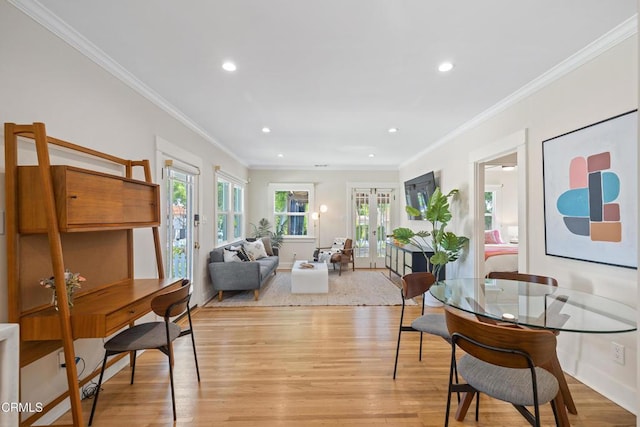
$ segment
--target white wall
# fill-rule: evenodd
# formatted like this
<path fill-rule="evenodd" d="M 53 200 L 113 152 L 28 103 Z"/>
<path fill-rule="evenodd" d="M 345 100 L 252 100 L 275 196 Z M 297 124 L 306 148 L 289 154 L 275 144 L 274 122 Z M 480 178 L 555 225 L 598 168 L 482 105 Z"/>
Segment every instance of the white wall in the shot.
<path fill-rule="evenodd" d="M 249 195 L 248 200 L 248 211 L 249 223 L 257 223 L 262 217 L 273 218 L 268 208 L 268 192 L 267 187 L 269 183 L 315 183 L 315 205 L 311 208 L 318 212 L 321 204 L 327 205 L 328 211 L 320 216 L 320 246 L 330 246 L 334 237 L 345 236 L 352 236 L 352 232 L 348 228 L 348 218 L 351 202 L 347 190 L 348 184 L 364 183 L 368 184 L 377 183 L 398 183 L 398 171 L 366 171 L 362 170 L 340 171 L 286 170 L 251 170 L 249 174 L 250 182 L 247 187 Z M 316 239 L 287 239 L 284 243 L 280 253 L 281 261 L 281 267 L 285 268 L 293 263 L 293 254 L 297 253 L 297 259 L 311 259 L 317 243 Z M 404 207 L 404 192 L 398 191 L 399 202 L 397 206 Z M 394 217 L 399 218 L 398 211 Z"/>
<path fill-rule="evenodd" d="M 636 108 L 638 104 L 638 51 L 636 34 L 538 91 L 480 124 L 419 157 L 401 169 L 399 179 L 404 180 L 431 170 L 439 171 L 440 184 L 445 191 L 455 188 L 461 189 L 460 201 L 453 207 L 456 214 L 454 231 L 468 236 L 472 235 L 469 200 L 470 175 L 467 154 L 482 145 L 491 143 L 522 129 L 528 130 L 528 204 L 528 264 L 531 272 L 556 277 L 562 285 L 591 292 L 636 306 L 638 278 L 635 270 L 553 257 L 545 255 L 542 182 L 542 141 L 547 139 Z M 559 356 L 564 370 L 627 409 L 636 412 L 637 334 L 595 335 L 562 333 L 559 337 Z M 627 363 L 623 367 L 612 361 L 610 346 L 611 340 L 625 344 Z M 473 260 L 469 256 L 452 273 L 458 277 L 470 277 L 473 273 Z M 417 228 L 423 224 L 405 220 L 405 225 Z"/>
<path fill-rule="evenodd" d="M 152 173 L 156 172 L 155 137 L 160 137 L 203 159 L 203 167 L 200 183 L 203 196 L 200 214 L 210 219 L 199 229 L 201 249 L 197 256 L 194 282 L 196 303 L 201 304 L 210 292 L 205 268 L 208 252 L 213 246 L 214 226 L 213 165 L 220 165 L 227 171 L 243 179 L 247 179 L 247 168 L 156 106 L 4 1 L 0 1 L 0 117 L 2 122 L 29 123 L 44 122 L 50 135 L 127 159 L 150 159 Z M 57 369 L 57 357 L 53 354 L 22 369 L 22 402 L 46 402 L 67 388 L 64 370 Z M 135 230 L 135 270 L 138 277 L 155 277 L 156 271 L 150 230 Z M 85 359 L 87 374 L 98 366 L 103 357 L 102 340 L 78 340 L 76 344 L 77 355 Z M 7 302 L 6 263 L 0 263 L 0 323 L 7 320 Z M 0 239 L 0 259 L 6 259 L 6 242 L 4 234 Z M 0 161 L 2 183 L 4 181 L 4 149 Z M 4 184 L 0 189 L 0 198 L 4 212 Z"/>

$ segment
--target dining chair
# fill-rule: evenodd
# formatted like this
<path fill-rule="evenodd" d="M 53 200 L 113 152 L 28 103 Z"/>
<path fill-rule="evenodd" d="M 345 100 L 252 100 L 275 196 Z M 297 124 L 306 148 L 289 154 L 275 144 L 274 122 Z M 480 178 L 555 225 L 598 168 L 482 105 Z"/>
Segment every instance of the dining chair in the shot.
<path fill-rule="evenodd" d="M 423 333 L 427 333 L 441 337 L 448 341 L 450 338 L 446 325 L 444 314 L 438 313 L 434 313 L 424 314 L 425 305 L 424 300 L 424 295 L 435 282 L 436 280 L 433 274 L 428 272 L 415 272 L 402 276 L 402 286 L 401 290 L 402 304 L 399 329 L 393 376 L 393 380 L 396 378 L 398 359 L 402 332 L 412 331 L 413 332 L 420 332 L 420 337 L 419 360 L 422 360 L 422 355 Z M 413 320 L 410 325 L 404 325 L 404 316 L 406 300 L 423 295 L 422 302 L 421 316 Z"/>
<path fill-rule="evenodd" d="M 539 275 L 530 274 L 526 273 L 508 272 L 490 272 L 486 278 L 495 279 L 514 280 L 526 282 L 530 282 L 547 285 L 554 286 L 558 287 L 558 283 L 556 279 L 551 277 Z"/>
<path fill-rule="evenodd" d="M 540 366 L 549 363 L 555 353 L 556 345 L 556 336 L 549 331 L 507 326 L 482 322 L 468 314 L 447 306 L 445 310 L 446 325 L 451 336 L 451 364 L 449 378 L 449 387 L 444 427 L 448 426 L 451 401 L 451 393 L 466 393 L 460 407 L 457 419 L 462 421 L 475 394 L 476 397 L 476 422 L 479 414 L 479 393 L 483 393 L 494 398 L 511 403 L 532 426 L 541 426 L 539 404 L 551 403 L 556 425 L 558 424 L 558 416 L 555 399 L 559 392 L 559 385 L 555 376 Z M 455 371 L 467 383 L 453 382 Z M 456 351 L 458 347 L 466 353 L 457 361 Z M 534 406 L 533 414 L 527 407 Z"/>
<path fill-rule="evenodd" d="M 189 304 L 191 293 L 190 280 L 184 279 L 180 288 L 155 296 L 151 302 L 151 309 L 156 314 L 163 317 L 163 321 L 141 323 L 124 330 L 104 343 L 105 354 L 88 424 L 91 425 L 96 407 L 108 357 L 125 352 L 132 352 L 131 385 L 134 381 L 136 354 L 137 350 L 152 349 L 158 349 L 168 356 L 173 415 L 173 420 L 176 421 L 176 412 L 173 368 L 174 360 L 172 344 L 177 338 L 186 335 L 191 335 L 193 351 L 198 382 L 200 382 L 200 377 L 194 336 Z M 181 316 L 186 312 L 190 328 L 183 329 L 170 319 Z"/>
<path fill-rule="evenodd" d="M 514 280 L 530 282 L 557 287 L 558 283 L 555 278 L 547 276 L 513 272 L 492 272 L 487 275 L 487 278 L 495 279 Z M 564 403 L 571 414 L 575 414 L 578 412 L 565 379 L 561 378 L 560 385 L 564 399 Z M 549 306 L 544 315 L 554 316 L 566 316 L 559 313 L 566 300 L 562 295 L 554 301 L 551 306 Z M 559 367 L 559 361 L 554 348 L 554 359 L 551 366 Z M 559 331 L 554 331 L 555 336 L 559 335 Z"/>

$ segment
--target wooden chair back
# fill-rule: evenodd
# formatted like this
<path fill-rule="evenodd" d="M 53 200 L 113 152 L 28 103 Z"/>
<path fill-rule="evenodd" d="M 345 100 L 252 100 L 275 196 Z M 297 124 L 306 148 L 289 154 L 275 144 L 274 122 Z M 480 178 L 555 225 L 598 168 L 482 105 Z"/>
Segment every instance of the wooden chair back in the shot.
<path fill-rule="evenodd" d="M 539 275 L 530 274 L 526 273 L 508 272 L 492 272 L 487 275 L 487 278 L 494 279 L 515 280 L 519 281 L 530 282 L 547 285 L 554 286 L 558 287 L 558 283 L 556 279 L 551 277 Z"/>
<path fill-rule="evenodd" d="M 402 276 L 402 283 L 403 299 L 410 299 L 424 294 L 436 281 L 435 276 L 429 272 L 414 272 Z"/>
<path fill-rule="evenodd" d="M 175 290 L 160 294 L 153 298 L 151 302 L 151 309 L 158 315 L 166 318 L 177 316 L 183 313 L 187 310 L 189 301 L 191 296 L 191 286 L 187 284 L 183 281 L 183 286 Z"/>
<path fill-rule="evenodd" d="M 494 324 L 481 322 L 467 313 L 445 306 L 445 316 L 448 329 L 455 344 L 469 354 L 483 361 L 496 365 L 511 368 L 529 368 L 527 359 L 513 352 L 514 350 L 528 354 L 535 366 L 544 365 L 554 357 L 556 350 L 556 337 L 551 331 L 523 328 L 516 326 L 502 326 Z M 477 345 L 474 341 L 493 348 L 491 349 Z"/>

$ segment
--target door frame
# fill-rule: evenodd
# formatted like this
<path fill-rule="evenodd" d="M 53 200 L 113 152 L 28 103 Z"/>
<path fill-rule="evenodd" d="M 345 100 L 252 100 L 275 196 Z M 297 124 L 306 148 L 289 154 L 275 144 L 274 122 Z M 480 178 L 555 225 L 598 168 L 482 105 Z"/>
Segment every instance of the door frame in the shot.
<path fill-rule="evenodd" d="M 194 185 L 194 214 L 201 214 L 200 209 L 202 205 L 202 192 L 200 188 L 200 179 L 203 168 L 203 163 L 201 158 L 166 140 L 156 135 L 156 177 L 155 182 L 160 183 L 161 198 L 160 196 L 161 219 L 160 233 L 163 253 L 163 265 L 165 265 L 167 257 L 166 224 L 166 187 L 163 180 L 163 170 L 165 166 L 165 160 L 173 160 L 179 166 L 183 167 L 187 170 L 192 169 L 196 171 L 196 177 Z M 204 298 L 207 294 L 204 288 L 205 284 L 201 283 L 200 266 L 201 264 L 199 247 L 200 237 L 200 226 L 194 226 L 193 231 L 193 238 L 194 242 L 192 266 L 193 270 L 193 295 L 190 302 L 195 305 L 204 302 Z"/>
<path fill-rule="evenodd" d="M 470 188 L 474 191 L 470 191 L 470 212 L 473 228 L 475 234 L 471 240 L 471 249 L 474 255 L 473 259 L 474 263 L 473 268 L 474 277 L 484 277 L 484 201 L 485 179 L 484 181 L 485 163 L 491 160 L 513 152 L 517 152 L 518 200 L 518 226 L 519 230 L 518 257 L 518 271 L 528 271 L 528 258 L 527 254 L 528 230 L 527 222 L 528 212 L 527 140 L 527 129 L 523 129 L 487 144 L 469 154 L 470 175 L 471 179 Z"/>
<path fill-rule="evenodd" d="M 354 236 L 355 230 L 352 230 L 353 220 L 353 206 L 351 197 L 354 189 L 361 188 L 381 188 L 390 189 L 394 192 L 395 196 L 393 205 L 391 209 L 391 215 L 390 222 L 392 229 L 397 226 L 399 215 L 399 202 L 398 198 L 400 186 L 399 186 L 398 182 L 362 182 L 348 181 L 346 187 L 346 196 L 345 200 L 347 205 L 345 209 L 346 213 L 345 236 Z M 384 263 L 383 265 L 375 268 L 384 268 Z"/>

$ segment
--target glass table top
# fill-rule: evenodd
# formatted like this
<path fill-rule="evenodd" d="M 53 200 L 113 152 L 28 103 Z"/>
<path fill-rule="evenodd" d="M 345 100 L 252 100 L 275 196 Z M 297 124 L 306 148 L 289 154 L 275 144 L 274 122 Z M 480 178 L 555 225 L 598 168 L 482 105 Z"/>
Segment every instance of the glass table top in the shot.
<path fill-rule="evenodd" d="M 592 333 L 619 333 L 637 330 L 637 314 L 635 308 L 607 298 L 572 289 L 519 281 L 498 279 L 483 279 L 449 279 L 435 283 L 430 289 L 431 294 L 437 299 L 447 305 L 472 313 L 497 320 L 532 327 L 561 331 Z"/>

